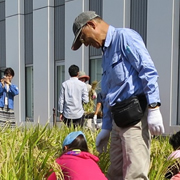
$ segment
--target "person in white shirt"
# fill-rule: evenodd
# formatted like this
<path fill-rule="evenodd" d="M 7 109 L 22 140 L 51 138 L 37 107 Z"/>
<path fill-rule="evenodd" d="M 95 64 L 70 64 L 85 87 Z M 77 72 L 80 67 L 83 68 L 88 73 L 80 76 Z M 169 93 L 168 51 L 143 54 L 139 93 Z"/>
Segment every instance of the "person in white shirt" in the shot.
<path fill-rule="evenodd" d="M 70 79 L 62 83 L 62 86 L 59 99 L 59 107 L 60 117 L 60 121 L 63 121 L 68 127 L 72 125 L 70 124 L 73 123 L 74 127 L 78 125 L 83 126 L 84 122 L 84 114 L 83 103 L 88 103 L 89 101 L 88 93 L 86 84 L 83 82 L 78 80 L 79 71 L 79 67 L 75 65 L 71 65 L 69 68 L 69 71 Z"/>

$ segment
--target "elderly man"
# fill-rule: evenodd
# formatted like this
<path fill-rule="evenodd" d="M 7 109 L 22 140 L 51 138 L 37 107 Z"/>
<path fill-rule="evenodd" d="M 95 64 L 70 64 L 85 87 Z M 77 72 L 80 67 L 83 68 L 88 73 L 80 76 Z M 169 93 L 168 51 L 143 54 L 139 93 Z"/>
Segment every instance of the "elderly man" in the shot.
<path fill-rule="evenodd" d="M 126 28 L 116 28 L 108 24 L 98 15 L 92 11 L 87 11 L 80 14 L 75 20 L 73 26 L 73 30 L 75 37 L 72 46 L 72 50 L 78 50 L 83 43 L 86 46 L 92 46 L 96 48 L 101 48 L 103 53 L 102 60 L 103 76 L 102 74 L 101 88 L 103 107 L 103 122 L 102 129 L 96 140 L 96 146 L 98 151 L 101 152 L 106 148 L 111 131 L 110 159 L 111 164 L 108 170 L 107 176 L 109 180 L 147 180 L 150 161 L 150 131 L 152 135 L 161 135 L 164 131 L 163 122 L 159 106 L 161 105 L 160 101 L 158 83 L 157 84 L 158 75 L 157 71 L 149 54 L 140 35 L 133 30 Z"/>

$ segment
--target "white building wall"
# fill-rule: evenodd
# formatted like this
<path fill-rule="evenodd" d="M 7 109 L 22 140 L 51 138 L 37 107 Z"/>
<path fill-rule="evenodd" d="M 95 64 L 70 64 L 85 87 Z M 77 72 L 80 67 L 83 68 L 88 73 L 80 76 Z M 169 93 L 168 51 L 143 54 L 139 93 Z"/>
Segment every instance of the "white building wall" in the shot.
<path fill-rule="evenodd" d="M 166 134 L 172 133 L 180 128 L 176 125 L 177 116 L 178 108 L 177 110 L 178 94 L 177 90 L 178 86 L 178 73 L 179 33 L 179 1 L 175 0 L 148 0 L 147 29 L 147 48 L 154 62 L 159 74 L 159 80 L 160 94 L 162 103 L 161 110 L 163 116 Z M 34 83 L 34 119 L 37 123 L 38 118 L 40 118 L 40 123 L 45 124 L 49 118 L 52 122 L 52 109 L 54 106 L 54 27 L 54 0 L 33 0 L 33 61 Z M 14 69 L 16 74 L 13 80 L 14 84 L 18 85 L 20 93 L 15 99 L 15 114 L 17 119 L 22 123 L 25 119 L 25 79 L 24 48 L 24 22 L 23 11 L 24 5 L 22 0 L 5 0 L 6 14 L 6 64 Z M 89 9 L 89 0 L 65 0 L 65 7 L 65 80 L 69 79 L 68 69 L 70 65 L 75 64 L 82 70 L 89 74 L 89 48 L 83 46 L 77 51 L 72 51 L 71 47 L 74 37 L 72 27 L 75 17 L 80 13 Z M 130 27 L 130 0 L 103 0 L 103 18 L 107 23 L 117 27 Z"/>
<path fill-rule="evenodd" d="M 54 9 L 53 5 L 54 5 L 52 0 L 48 1 L 41 0 L 41 1 L 34 0 L 33 3 L 33 62 L 34 84 L 34 122 L 40 121 L 41 124 L 45 124 L 48 120 L 52 121 L 52 116 L 53 112 L 52 110 L 54 106 Z"/>
<path fill-rule="evenodd" d="M 113 26 L 118 28 L 127 27 L 129 28 L 130 26 L 130 0 L 115 0 L 111 1 L 109 0 L 104 0 L 103 3 L 103 19 L 109 24 Z"/>
<path fill-rule="evenodd" d="M 19 87 L 19 95 L 14 97 L 14 104 L 15 116 L 19 123 L 20 123 L 25 120 L 25 81 L 24 60 L 24 18 L 23 14 L 24 10 L 24 5 L 23 1 L 19 0 L 6 0 L 5 3 L 5 7 L 6 7 L 5 11 L 6 23 L 6 65 L 7 67 L 11 67 L 14 69 L 15 73 L 15 77 L 14 77 L 12 82 Z"/>
<path fill-rule="evenodd" d="M 72 43 L 74 39 L 74 34 L 72 30 L 72 28 L 75 17 L 77 17 L 81 12 L 86 11 L 89 9 L 89 0 L 76 0 L 72 1 L 66 0 L 65 5 L 65 73 L 65 80 L 69 79 L 69 76 L 68 69 L 70 65 L 75 64 L 79 66 L 80 70 L 85 71 L 87 75 L 88 73 L 89 75 L 89 48 L 84 47 L 84 44 L 79 50 L 75 51 L 71 50 Z"/>
<path fill-rule="evenodd" d="M 179 49 L 178 45 L 179 29 L 179 1 L 159 0 L 152 0 L 148 1 L 147 30 L 147 47 L 154 62 L 159 74 L 159 81 L 160 95 L 162 103 L 161 110 L 164 121 L 165 129 L 166 133 L 169 133 L 175 131 L 174 125 L 176 124 L 177 116 L 177 100 L 178 102 L 177 90 L 178 80 L 177 82 L 178 70 L 178 53 Z"/>

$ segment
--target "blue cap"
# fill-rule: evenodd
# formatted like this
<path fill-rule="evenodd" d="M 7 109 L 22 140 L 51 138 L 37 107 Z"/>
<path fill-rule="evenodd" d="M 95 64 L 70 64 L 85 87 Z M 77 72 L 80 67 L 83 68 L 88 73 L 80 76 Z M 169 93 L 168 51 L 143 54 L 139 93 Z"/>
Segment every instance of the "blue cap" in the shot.
<path fill-rule="evenodd" d="M 67 135 L 63 142 L 62 148 L 64 148 L 64 146 L 71 144 L 76 138 L 77 136 L 82 135 L 83 135 L 86 140 L 85 136 L 82 131 L 74 131 L 76 132 L 72 132 Z"/>

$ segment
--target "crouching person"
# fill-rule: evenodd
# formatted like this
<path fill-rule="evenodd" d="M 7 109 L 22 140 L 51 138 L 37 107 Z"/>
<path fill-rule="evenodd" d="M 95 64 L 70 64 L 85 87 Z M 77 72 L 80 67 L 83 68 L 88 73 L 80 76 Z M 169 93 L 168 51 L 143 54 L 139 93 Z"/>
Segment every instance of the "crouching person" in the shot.
<path fill-rule="evenodd" d="M 58 158 L 57 157 L 56 161 L 61 167 L 62 171 L 64 175 L 64 179 L 67 180 L 71 179 L 74 180 L 96 180 L 94 179 L 103 180 L 108 180 L 102 172 L 97 163 L 99 160 L 99 158 L 95 156 L 90 153 L 89 152 L 86 139 L 84 134 L 80 131 L 75 131 L 77 132 L 72 132 L 68 134 L 63 143 L 63 151 L 62 155 Z M 55 180 L 57 179 L 54 171 L 48 178 L 48 180 Z"/>

